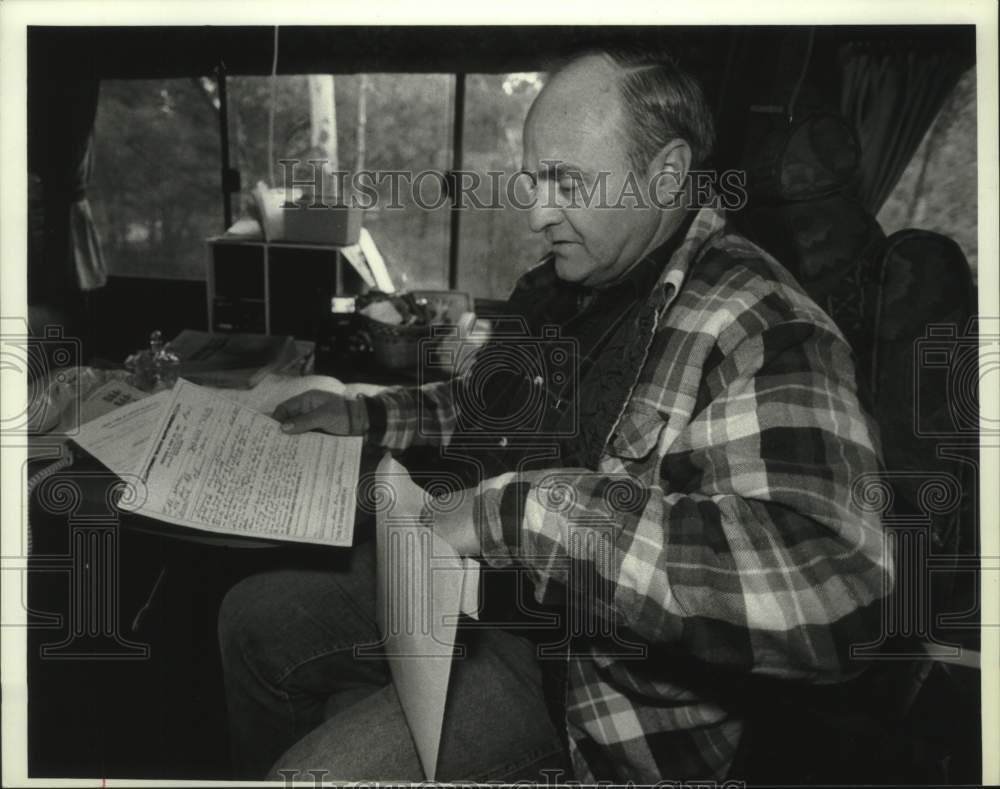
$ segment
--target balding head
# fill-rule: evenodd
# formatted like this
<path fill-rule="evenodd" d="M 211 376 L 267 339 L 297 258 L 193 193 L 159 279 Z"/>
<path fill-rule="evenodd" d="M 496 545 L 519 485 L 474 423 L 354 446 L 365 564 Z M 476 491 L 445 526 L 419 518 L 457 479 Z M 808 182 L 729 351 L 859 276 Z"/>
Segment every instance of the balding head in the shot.
<path fill-rule="evenodd" d="M 528 221 L 535 232 L 544 233 L 554 256 L 557 275 L 567 280 L 595 286 L 617 280 L 657 244 L 663 243 L 680 223 L 682 210 L 652 201 L 648 190 L 663 175 L 670 176 L 678 189 L 691 164 L 690 144 L 674 135 L 651 158 L 637 153 L 640 136 L 627 102 L 632 74 L 607 53 L 592 53 L 576 58 L 553 74 L 533 105 L 525 122 L 523 167 L 539 184 Z"/>
<path fill-rule="evenodd" d="M 623 72 L 610 58 L 597 54 L 591 54 L 575 59 L 551 74 L 529 111 L 527 123 L 538 113 L 548 113 L 566 118 L 575 117 L 583 110 L 592 110 L 595 116 L 606 117 L 609 113 L 622 118 L 620 82 Z"/>
<path fill-rule="evenodd" d="M 663 52 L 640 47 L 597 48 L 577 55 L 552 71 L 549 84 L 557 83 L 564 74 L 586 69 L 592 74 L 603 74 L 609 77 L 608 89 L 614 86 L 624 122 L 622 132 L 629 140 L 629 152 L 634 167 L 641 169 L 671 140 L 681 137 L 690 147 L 692 167 L 700 167 L 710 157 L 715 140 L 714 120 L 703 91 L 698 81 Z M 609 68 L 601 70 L 597 63 L 604 63 Z"/>

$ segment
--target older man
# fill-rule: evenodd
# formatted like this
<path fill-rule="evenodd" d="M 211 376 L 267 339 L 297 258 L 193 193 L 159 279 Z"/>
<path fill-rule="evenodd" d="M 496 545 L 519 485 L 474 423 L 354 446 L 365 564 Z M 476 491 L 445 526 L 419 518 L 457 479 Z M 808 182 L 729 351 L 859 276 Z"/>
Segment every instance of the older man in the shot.
<path fill-rule="evenodd" d="M 539 780 L 546 769 L 563 769 L 562 778 L 646 782 L 727 777 L 746 725 L 738 690 L 754 676 L 801 683 L 831 683 L 855 674 L 849 647 L 874 640 L 889 570 L 879 522 L 852 502 L 852 484 L 878 467 L 874 434 L 858 403 L 850 350 L 832 322 L 768 255 L 729 229 L 721 210 L 684 200 L 690 172 L 707 157 L 713 138 L 711 115 L 697 82 L 669 62 L 627 53 L 595 52 L 576 58 L 550 78 L 524 124 L 524 169 L 532 188 L 531 228 L 544 236 L 552 252 L 520 281 L 508 304 L 533 333 L 553 324 L 579 348 L 575 376 L 506 374 L 482 392 L 487 416 L 516 414 L 523 403 L 542 403 L 535 431 L 501 430 L 491 449 L 468 423 L 463 388 L 474 376 L 415 389 L 395 389 L 361 402 L 311 392 L 278 408 L 287 430 L 363 434 L 371 444 L 399 450 L 418 443 L 439 444 L 475 460 L 476 482 L 461 507 L 435 516 L 434 527 L 459 550 L 497 567 L 520 567 L 539 601 L 558 601 L 569 622 L 599 621 L 606 627 L 569 627 L 567 642 L 547 661 L 532 640 L 502 629 L 465 633 L 469 657 L 455 663 L 438 768 L 439 779 Z M 220 623 L 235 754 L 249 774 L 268 769 L 326 770 L 333 778 L 419 779 L 420 768 L 384 664 L 352 660 L 352 646 L 375 639 L 370 549 L 359 547 L 349 572 L 276 572 L 243 581 L 226 599 Z"/>

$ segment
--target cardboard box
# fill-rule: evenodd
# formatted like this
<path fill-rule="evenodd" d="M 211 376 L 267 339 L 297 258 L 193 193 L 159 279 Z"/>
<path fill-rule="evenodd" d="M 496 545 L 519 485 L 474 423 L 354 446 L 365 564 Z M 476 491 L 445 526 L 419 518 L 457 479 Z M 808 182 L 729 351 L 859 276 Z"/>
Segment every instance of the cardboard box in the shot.
<path fill-rule="evenodd" d="M 354 206 L 330 204 L 312 207 L 308 200 L 302 198 L 301 192 L 293 190 L 292 199 L 299 201 L 293 206 L 287 205 L 288 195 L 284 189 L 269 189 L 259 183 L 254 192 L 255 203 L 259 212 L 265 240 L 344 246 L 358 243 L 362 222 L 362 210 Z"/>

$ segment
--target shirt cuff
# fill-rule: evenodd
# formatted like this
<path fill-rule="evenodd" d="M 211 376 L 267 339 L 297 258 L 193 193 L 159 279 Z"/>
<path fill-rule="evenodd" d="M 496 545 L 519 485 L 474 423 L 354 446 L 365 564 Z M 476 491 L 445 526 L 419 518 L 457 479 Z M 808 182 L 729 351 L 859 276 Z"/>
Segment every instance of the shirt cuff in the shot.
<path fill-rule="evenodd" d="M 382 446 L 385 436 L 387 424 L 387 410 L 384 402 L 377 397 L 365 396 L 361 396 L 350 402 L 349 410 L 352 427 L 355 423 L 355 409 L 359 407 L 364 410 L 364 418 L 368 424 L 365 432 L 366 443 L 376 446 Z"/>
<path fill-rule="evenodd" d="M 405 387 L 391 387 L 377 394 L 358 398 L 363 404 L 366 413 L 363 418 L 367 421 L 366 444 L 383 447 L 390 450 L 402 450 L 408 448 L 416 431 L 416 417 L 417 411 L 412 392 Z"/>
<path fill-rule="evenodd" d="M 521 530 L 525 509 L 525 502 L 531 488 L 530 483 L 517 478 L 517 473 L 510 473 L 484 481 L 478 493 L 475 510 L 480 516 L 475 520 L 483 559 L 491 566 L 502 567 L 511 565 L 520 552 Z"/>

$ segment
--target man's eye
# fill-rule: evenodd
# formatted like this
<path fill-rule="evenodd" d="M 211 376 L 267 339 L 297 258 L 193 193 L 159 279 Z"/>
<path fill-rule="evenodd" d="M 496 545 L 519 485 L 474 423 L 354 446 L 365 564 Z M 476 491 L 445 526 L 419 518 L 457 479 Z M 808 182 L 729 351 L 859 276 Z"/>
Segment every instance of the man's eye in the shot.
<path fill-rule="evenodd" d="M 578 186 L 578 179 L 571 176 L 563 176 L 558 181 L 558 187 L 563 193 L 570 194 L 576 190 Z"/>
<path fill-rule="evenodd" d="M 539 191 L 539 186 L 535 177 L 530 173 L 526 171 L 521 171 L 516 175 L 515 187 L 517 191 L 522 197 L 533 200 L 536 199 Z"/>

